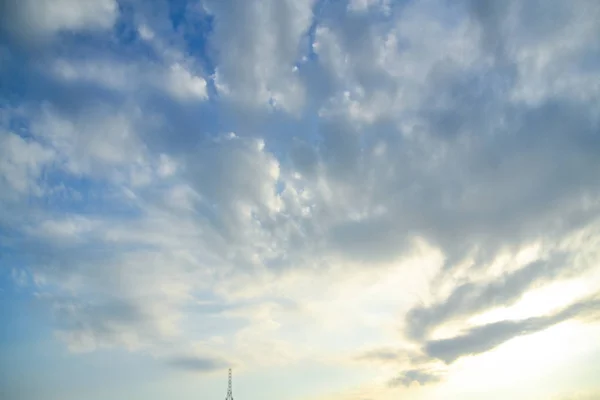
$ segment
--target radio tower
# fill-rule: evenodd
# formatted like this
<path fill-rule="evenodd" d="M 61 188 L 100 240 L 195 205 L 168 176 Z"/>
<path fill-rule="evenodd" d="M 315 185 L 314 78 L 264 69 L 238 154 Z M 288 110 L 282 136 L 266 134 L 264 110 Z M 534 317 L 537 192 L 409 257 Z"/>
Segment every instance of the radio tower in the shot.
<path fill-rule="evenodd" d="M 233 400 L 232 389 L 232 371 L 230 367 L 228 375 L 228 388 L 227 395 L 225 400 Z"/>

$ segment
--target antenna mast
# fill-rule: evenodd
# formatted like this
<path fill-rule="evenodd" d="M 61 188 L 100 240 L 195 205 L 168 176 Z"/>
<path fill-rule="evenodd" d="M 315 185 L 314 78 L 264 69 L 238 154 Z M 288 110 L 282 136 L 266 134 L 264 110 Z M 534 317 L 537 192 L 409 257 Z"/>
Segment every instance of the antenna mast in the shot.
<path fill-rule="evenodd" d="M 233 400 L 232 389 L 232 371 L 230 367 L 228 375 L 228 388 L 227 395 L 225 400 Z"/>

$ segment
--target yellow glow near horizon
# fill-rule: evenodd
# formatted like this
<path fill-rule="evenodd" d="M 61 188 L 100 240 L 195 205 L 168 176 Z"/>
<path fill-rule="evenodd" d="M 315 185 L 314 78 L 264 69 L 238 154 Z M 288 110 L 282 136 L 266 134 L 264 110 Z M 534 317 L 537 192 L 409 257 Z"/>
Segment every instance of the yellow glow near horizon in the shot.
<path fill-rule="evenodd" d="M 515 338 L 486 353 L 471 357 L 466 357 L 456 362 L 451 368 L 447 382 L 442 385 L 443 392 L 454 398 L 452 394 L 486 392 L 492 393 L 496 391 L 499 397 L 486 396 L 486 399 L 496 398 L 500 399 L 508 391 L 521 394 L 515 398 L 527 399 L 548 398 L 564 390 L 560 385 L 567 385 L 559 380 L 554 380 L 551 388 L 544 386 L 544 382 L 556 375 L 559 370 L 567 368 L 571 365 L 578 365 L 578 360 L 593 349 L 600 349 L 597 339 L 600 329 L 600 324 L 587 325 L 572 321 L 568 321 L 540 332 Z"/>

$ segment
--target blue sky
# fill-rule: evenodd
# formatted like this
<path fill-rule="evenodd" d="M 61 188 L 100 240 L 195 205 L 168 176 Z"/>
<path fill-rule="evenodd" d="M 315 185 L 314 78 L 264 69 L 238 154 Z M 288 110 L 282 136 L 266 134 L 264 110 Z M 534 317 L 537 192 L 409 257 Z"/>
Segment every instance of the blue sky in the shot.
<path fill-rule="evenodd" d="M 234 368 L 234 398 L 311 400 L 462 399 L 496 398 L 572 400 L 597 399 L 600 325 L 600 174 L 600 6 L 597 1 L 379 0 L 9 0 L 0 2 L 0 395 L 8 400 L 213 398 L 226 395 L 227 368 Z"/>

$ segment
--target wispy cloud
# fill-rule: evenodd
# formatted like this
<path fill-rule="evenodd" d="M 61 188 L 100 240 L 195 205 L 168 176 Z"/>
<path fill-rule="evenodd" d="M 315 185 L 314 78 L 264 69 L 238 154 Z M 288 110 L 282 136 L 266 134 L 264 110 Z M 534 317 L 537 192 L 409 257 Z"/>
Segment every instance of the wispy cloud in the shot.
<path fill-rule="evenodd" d="M 205 358 L 189 356 L 181 356 L 179 357 L 175 357 L 169 360 L 169 364 L 181 369 L 188 370 L 194 372 L 206 372 L 211 371 L 217 369 L 221 369 L 229 365 L 222 360 L 217 359 Z"/>
<path fill-rule="evenodd" d="M 578 302 L 555 314 L 547 316 L 529 318 L 524 320 L 508 321 L 503 321 L 475 327 L 464 333 L 455 337 L 430 341 L 426 343 L 425 350 L 428 355 L 441 359 L 447 363 L 452 362 L 461 356 L 481 353 L 490 350 L 511 339 L 520 335 L 530 334 L 544 329 L 574 317 L 589 317 L 590 312 L 597 320 L 599 302 L 597 298 L 585 301 Z"/>

